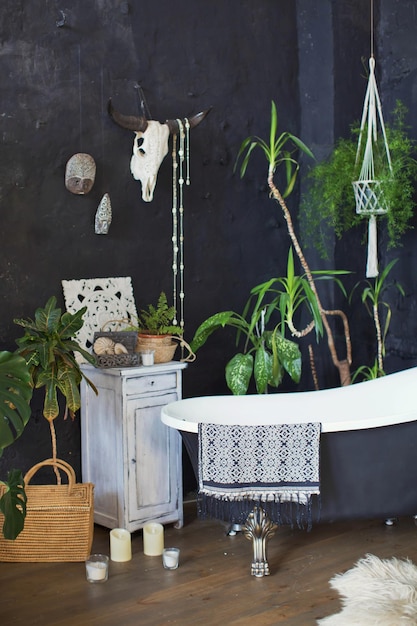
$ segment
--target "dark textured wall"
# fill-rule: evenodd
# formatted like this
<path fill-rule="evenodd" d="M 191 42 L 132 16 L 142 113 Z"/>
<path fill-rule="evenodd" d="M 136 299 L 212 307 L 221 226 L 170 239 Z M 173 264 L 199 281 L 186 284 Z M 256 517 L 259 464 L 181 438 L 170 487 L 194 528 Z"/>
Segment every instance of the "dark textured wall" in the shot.
<path fill-rule="evenodd" d="M 361 57 L 369 56 L 369 14 L 360 0 L 297 0 L 261 0 L 197 1 L 141 0 L 44 1 L 2 0 L 0 7 L 0 77 L 1 85 L 0 202 L 2 207 L 0 273 L 0 345 L 11 350 L 18 332 L 12 321 L 14 317 L 29 316 L 54 293 L 63 307 L 61 279 L 131 276 L 138 308 L 155 299 L 161 290 L 171 291 L 171 156 L 163 161 L 152 204 L 141 201 L 140 184 L 132 178 L 129 168 L 133 134 L 116 126 L 105 113 L 108 97 L 125 113 L 138 113 L 137 83 L 142 86 L 152 117 L 159 120 L 186 116 L 212 106 L 210 116 L 191 134 L 191 186 L 185 192 L 185 288 L 186 338 L 190 339 L 199 322 L 223 308 L 241 310 L 252 286 L 285 271 L 289 241 L 284 218 L 268 197 L 265 163 L 261 154 L 254 158 L 244 181 L 232 173 L 240 143 L 249 134 L 268 136 L 271 99 L 277 102 L 280 129 L 296 133 L 320 155 L 326 154 L 336 136 L 347 134 L 350 122 L 360 117 L 365 87 Z M 417 98 L 413 79 L 417 57 L 414 48 L 415 19 L 413 1 L 380 0 L 376 5 L 378 64 L 384 102 L 400 96 L 411 109 Z M 398 369 L 413 363 L 417 352 L 414 319 L 408 314 L 415 309 L 415 280 L 412 270 L 416 234 L 410 231 L 405 240 L 399 270 L 408 298 L 397 303 L 386 368 Z M 233 350 L 233 338 L 227 331 L 212 338 L 184 374 L 184 396 L 225 392 L 224 365 Z M 4 452 L 0 472 L 12 463 L 25 469 L 50 453 L 48 429 L 36 398 L 33 406 L 34 418 L 19 442 Z M 65 164 L 73 153 L 89 152 L 97 162 L 97 178 L 92 192 L 84 197 L 72 195 L 64 186 Z M 358 233 L 335 245 L 334 264 L 360 271 L 365 256 Z M 79 467 L 79 424 L 57 421 L 59 453 Z M 94 235 L 94 216 L 101 198 L 108 191 L 113 206 L 113 221 L 108 236 Z M 354 313 L 354 342 L 360 353 L 370 331 L 362 326 L 362 316 Z M 325 349 L 319 360 L 323 386 L 336 383 Z M 299 190 L 288 201 L 296 214 Z M 312 385 L 308 375 L 303 375 L 303 389 Z M 312 267 L 320 264 L 311 251 Z M 359 252 L 351 255 L 352 244 Z"/>

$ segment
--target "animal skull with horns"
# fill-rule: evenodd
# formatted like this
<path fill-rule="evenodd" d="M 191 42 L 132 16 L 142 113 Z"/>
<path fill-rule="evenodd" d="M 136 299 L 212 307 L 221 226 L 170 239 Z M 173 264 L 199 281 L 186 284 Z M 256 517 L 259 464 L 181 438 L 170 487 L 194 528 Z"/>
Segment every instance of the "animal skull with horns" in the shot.
<path fill-rule="evenodd" d="M 115 110 L 110 99 L 108 103 L 108 112 L 114 122 L 123 128 L 134 131 L 135 135 L 133 147 L 133 152 L 130 163 L 131 173 L 136 180 L 140 180 L 142 187 L 142 197 L 145 202 L 152 201 L 158 173 L 161 164 L 168 151 L 168 141 L 170 134 L 178 134 L 180 130 L 178 120 L 168 120 L 164 123 L 148 119 L 144 116 L 125 115 Z M 188 119 L 190 129 L 196 127 L 206 116 L 210 109 L 197 114 Z"/>

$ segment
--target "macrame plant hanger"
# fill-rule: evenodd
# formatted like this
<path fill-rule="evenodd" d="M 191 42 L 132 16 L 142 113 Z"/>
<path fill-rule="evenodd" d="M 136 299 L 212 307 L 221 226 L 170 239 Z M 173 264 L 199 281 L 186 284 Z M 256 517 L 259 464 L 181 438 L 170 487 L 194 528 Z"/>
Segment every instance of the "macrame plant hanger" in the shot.
<path fill-rule="evenodd" d="M 356 157 L 355 165 L 359 166 L 362 157 L 362 163 L 358 180 L 353 182 L 356 205 L 356 213 L 368 217 L 368 243 L 366 277 L 376 277 L 378 273 L 377 227 L 377 216 L 386 214 L 388 209 L 378 177 L 379 172 L 375 171 L 374 150 L 378 137 L 378 130 L 382 135 L 386 160 L 390 172 L 392 172 L 392 166 L 389 148 L 387 140 L 381 105 L 375 75 L 374 41 L 373 22 L 373 0 L 370 0 L 371 6 L 371 53 L 369 61 L 369 78 L 365 97 Z"/>

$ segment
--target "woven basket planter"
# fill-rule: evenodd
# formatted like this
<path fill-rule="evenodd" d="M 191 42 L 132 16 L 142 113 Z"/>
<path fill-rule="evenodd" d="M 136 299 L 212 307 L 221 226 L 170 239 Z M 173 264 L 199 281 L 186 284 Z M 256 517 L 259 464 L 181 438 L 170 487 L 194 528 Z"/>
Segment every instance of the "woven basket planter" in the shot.
<path fill-rule="evenodd" d="M 147 350 L 154 350 L 154 364 L 170 362 L 173 359 L 178 343 L 175 343 L 173 336 L 167 335 L 148 335 L 140 333 L 138 336 L 136 347 L 136 352 L 141 352 Z"/>

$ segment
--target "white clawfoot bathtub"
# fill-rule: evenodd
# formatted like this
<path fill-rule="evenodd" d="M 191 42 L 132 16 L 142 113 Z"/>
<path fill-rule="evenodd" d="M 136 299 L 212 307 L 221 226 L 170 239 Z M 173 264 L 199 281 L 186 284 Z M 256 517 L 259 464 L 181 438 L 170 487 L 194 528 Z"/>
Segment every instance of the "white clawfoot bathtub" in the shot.
<path fill-rule="evenodd" d="M 319 391 L 238 396 L 216 396 L 189 398 L 166 405 L 162 410 L 161 420 L 167 425 L 180 431 L 194 467 L 197 471 L 197 435 L 199 422 L 234 424 L 255 424 L 321 422 L 322 428 L 320 459 L 321 489 L 321 504 L 316 506 L 316 518 L 325 521 L 361 518 L 379 518 L 384 519 L 417 514 L 417 366 L 381 378 L 348 386 Z"/>

